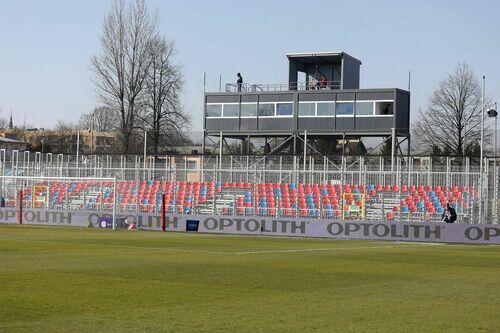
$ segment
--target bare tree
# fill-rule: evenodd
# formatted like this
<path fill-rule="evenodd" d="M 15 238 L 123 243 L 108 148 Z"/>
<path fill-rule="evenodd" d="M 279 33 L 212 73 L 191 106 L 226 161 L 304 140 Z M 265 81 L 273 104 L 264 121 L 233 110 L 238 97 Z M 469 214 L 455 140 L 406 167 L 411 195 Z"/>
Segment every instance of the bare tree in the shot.
<path fill-rule="evenodd" d="M 68 133 L 74 131 L 76 128 L 75 124 L 73 123 L 62 120 L 58 120 L 54 126 L 53 129 L 54 131 L 64 133 Z"/>
<path fill-rule="evenodd" d="M 54 126 L 52 130 L 42 131 L 45 135 L 35 136 L 36 141 L 31 144 L 40 147 L 44 146 L 47 151 L 54 153 L 60 153 L 67 154 L 72 153 L 73 147 L 76 141 L 75 124 L 62 120 L 58 120 Z"/>
<path fill-rule="evenodd" d="M 77 125 L 78 129 L 85 130 L 93 130 L 99 132 L 105 132 L 116 131 L 119 118 L 116 112 L 107 107 L 96 107 L 92 112 L 88 113 L 82 115 L 79 120 Z"/>
<path fill-rule="evenodd" d="M 1 116 L 3 109 L 4 108 L 0 107 L 0 128 L 5 129 L 8 127 L 9 122 L 6 117 Z"/>
<path fill-rule="evenodd" d="M 463 63 L 458 65 L 453 73 L 445 80 L 441 82 L 430 98 L 428 107 L 425 111 L 419 110 L 419 119 L 413 124 L 413 136 L 417 139 L 419 146 L 428 151 L 434 151 L 438 150 L 444 153 L 454 155 L 470 155 L 475 153 L 480 140 L 481 122 L 481 90 L 479 82 L 471 68 L 467 64 Z"/>
<path fill-rule="evenodd" d="M 184 83 L 180 65 L 174 63 L 173 59 L 176 53 L 174 43 L 162 37 L 156 37 L 150 45 L 148 55 L 150 59 L 150 66 L 147 77 L 146 84 L 146 99 L 147 111 L 143 119 L 146 131 L 153 142 L 152 146 L 154 155 L 158 155 L 161 141 L 165 143 L 176 141 L 180 134 L 181 130 L 186 128 L 190 120 L 189 116 L 183 111 L 180 101 L 180 95 Z"/>
<path fill-rule="evenodd" d="M 9 121 L 5 118 L 4 117 L 0 117 L 0 128 L 4 129 L 8 128 Z"/>
<path fill-rule="evenodd" d="M 150 64 L 148 53 L 148 48 L 151 42 L 156 36 L 156 20 L 149 14 L 144 0 L 132 0 L 131 4 L 127 6 L 124 0 L 115 0 L 110 13 L 106 17 L 103 24 L 103 34 L 100 40 L 102 51 L 91 59 L 91 66 L 94 73 L 94 80 L 99 96 L 106 107 L 116 111 L 119 115 L 119 129 L 121 133 L 123 142 L 123 153 L 128 153 L 130 141 L 134 131 L 137 127 L 137 119 L 143 108 L 141 97 Z"/>

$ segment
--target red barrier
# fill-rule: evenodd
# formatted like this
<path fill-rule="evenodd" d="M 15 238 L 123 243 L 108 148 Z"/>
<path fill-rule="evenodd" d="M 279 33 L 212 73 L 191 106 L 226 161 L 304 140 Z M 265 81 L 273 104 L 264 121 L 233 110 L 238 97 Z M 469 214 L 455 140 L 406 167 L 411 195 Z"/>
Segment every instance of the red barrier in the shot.
<path fill-rule="evenodd" d="M 22 224 L 22 220 L 23 206 L 23 192 L 21 189 L 18 193 L 18 223 L 21 224 Z"/>
<path fill-rule="evenodd" d="M 162 231 L 165 232 L 166 230 L 166 195 L 164 192 L 162 195 Z"/>

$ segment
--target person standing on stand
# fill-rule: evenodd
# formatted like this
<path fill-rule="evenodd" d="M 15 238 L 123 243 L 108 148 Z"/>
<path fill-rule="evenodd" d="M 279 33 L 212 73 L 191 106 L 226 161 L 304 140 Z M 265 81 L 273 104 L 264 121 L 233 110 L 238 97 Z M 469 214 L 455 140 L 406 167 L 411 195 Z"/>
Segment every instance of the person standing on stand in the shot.
<path fill-rule="evenodd" d="M 238 92 L 241 92 L 242 90 L 243 79 L 240 73 L 237 73 L 237 88 Z"/>

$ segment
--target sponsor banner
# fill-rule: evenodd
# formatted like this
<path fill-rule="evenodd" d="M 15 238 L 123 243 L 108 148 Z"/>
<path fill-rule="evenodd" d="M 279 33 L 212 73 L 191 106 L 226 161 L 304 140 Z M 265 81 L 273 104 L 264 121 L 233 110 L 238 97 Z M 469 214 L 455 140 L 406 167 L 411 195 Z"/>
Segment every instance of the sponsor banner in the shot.
<path fill-rule="evenodd" d="M 411 241 L 434 242 L 465 243 L 500 244 L 500 225 L 485 224 L 477 225 L 470 224 L 422 223 L 389 222 L 375 221 L 347 221 L 327 219 L 296 219 L 223 216 L 183 215 L 169 216 L 169 218 L 176 221 L 179 226 L 185 225 L 185 219 L 193 220 L 199 219 L 199 232 L 283 236 L 308 237 L 317 237 L 337 239 L 355 239 L 378 240 Z"/>
<path fill-rule="evenodd" d="M 464 243 L 500 244 L 500 225 L 484 224 L 477 225 L 471 224 L 459 224 L 433 223 L 429 222 L 417 223 L 370 221 L 347 221 L 327 219 L 249 217 L 227 216 L 187 215 L 166 215 L 166 231 L 186 231 L 186 225 L 190 226 L 189 230 L 197 230 L 193 227 L 196 223 L 198 232 L 256 235 L 289 236 L 300 237 L 317 237 L 337 239 L 356 239 L 410 241 Z M 90 211 L 70 211 L 35 209 L 28 209 L 23 212 L 23 224 L 29 224 L 92 227 L 100 227 L 101 219 L 112 217 L 109 213 Z M 138 229 L 149 230 L 161 230 L 161 214 L 134 213 L 116 214 L 117 224 L 125 220 L 129 223 L 136 223 Z M 18 223 L 18 210 L 3 207 L 0 211 L 0 223 Z"/>
<path fill-rule="evenodd" d="M 104 212 L 88 211 L 78 210 L 80 211 L 53 210 L 39 209 L 25 209 L 23 212 L 23 224 L 70 226 L 83 227 L 93 227 L 100 228 L 102 220 L 113 217 L 111 213 Z M 125 219 L 131 223 L 136 223 L 138 228 L 148 230 L 161 230 L 161 215 L 148 214 L 142 213 L 128 213 L 126 214 L 116 214 L 116 223 L 119 227 Z M 18 224 L 18 212 L 16 209 L 4 208 L 0 208 L 0 223 Z M 178 219 L 167 224 L 167 230 L 176 230 L 183 231 L 186 227 L 178 228 Z"/>

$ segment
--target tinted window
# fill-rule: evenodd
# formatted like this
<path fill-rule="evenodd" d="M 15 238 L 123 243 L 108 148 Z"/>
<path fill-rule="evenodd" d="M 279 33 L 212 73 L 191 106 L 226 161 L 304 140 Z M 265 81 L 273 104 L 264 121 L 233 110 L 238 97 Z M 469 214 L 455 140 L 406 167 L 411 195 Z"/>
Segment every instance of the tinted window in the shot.
<path fill-rule="evenodd" d="M 299 116 L 314 116 L 315 114 L 315 103 L 299 103 Z"/>
<path fill-rule="evenodd" d="M 211 105 L 207 105 L 206 108 L 206 116 L 209 117 L 221 117 L 222 113 L 222 104 L 215 104 Z"/>
<path fill-rule="evenodd" d="M 327 102 L 329 103 L 317 103 L 317 115 L 320 116 L 334 116 L 335 114 L 335 103 L 331 102 Z"/>
<path fill-rule="evenodd" d="M 244 117 L 255 117 L 257 114 L 257 104 L 255 103 L 253 104 L 241 104 L 241 116 Z"/>
<path fill-rule="evenodd" d="M 353 103 L 347 102 L 337 102 L 336 107 L 336 114 L 339 115 L 353 115 Z"/>
<path fill-rule="evenodd" d="M 224 104 L 224 109 L 223 116 L 226 117 L 238 117 L 239 113 L 239 105 L 237 104 Z"/>
<path fill-rule="evenodd" d="M 259 104 L 258 108 L 258 112 L 259 116 L 274 116 L 275 106 L 275 104 Z"/>
<path fill-rule="evenodd" d="M 393 103 L 391 102 L 377 102 L 376 105 L 376 114 L 385 115 L 392 115 L 393 113 Z"/>
<path fill-rule="evenodd" d="M 292 116 L 293 114 L 293 103 L 279 103 L 278 102 L 277 107 L 276 115 L 283 116 Z"/>
<path fill-rule="evenodd" d="M 373 115 L 373 102 L 356 102 L 356 115 Z"/>

